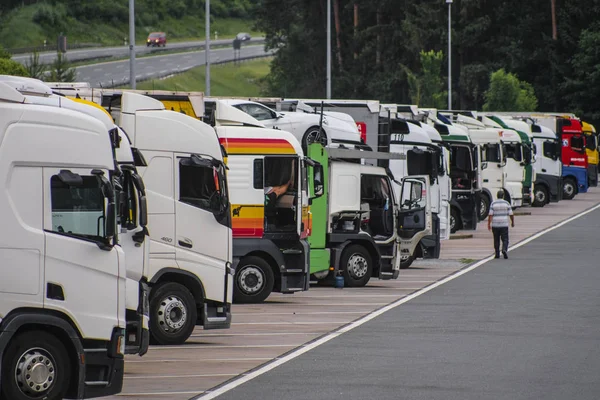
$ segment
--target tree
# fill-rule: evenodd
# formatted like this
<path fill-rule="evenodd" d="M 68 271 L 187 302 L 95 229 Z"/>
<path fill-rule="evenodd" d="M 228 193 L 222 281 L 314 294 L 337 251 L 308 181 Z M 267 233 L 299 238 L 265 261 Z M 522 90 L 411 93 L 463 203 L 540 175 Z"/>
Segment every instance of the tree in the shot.
<path fill-rule="evenodd" d="M 29 76 L 33 78 L 42 80 L 45 75 L 46 65 L 40 63 L 39 58 L 39 53 L 35 50 L 30 56 L 29 60 L 25 66 Z"/>
<path fill-rule="evenodd" d="M 74 82 L 76 78 L 76 72 L 74 68 L 70 68 L 70 64 L 65 56 L 61 52 L 57 52 L 57 57 L 51 65 L 51 68 L 49 77 L 49 81 L 56 82 Z"/>
<path fill-rule="evenodd" d="M 444 108 L 446 104 L 447 91 L 444 91 L 444 82 L 442 76 L 443 53 L 440 51 L 436 52 L 431 50 L 427 52 L 423 51 L 420 52 L 421 72 L 416 74 L 411 71 L 406 67 L 403 67 L 407 75 L 411 102 L 422 107 L 437 108 Z"/>
<path fill-rule="evenodd" d="M 537 107 L 537 99 L 535 95 L 533 87 L 528 83 L 519 80 L 517 76 L 511 73 L 507 73 L 504 69 L 500 69 L 490 75 L 490 86 L 484 96 L 486 101 L 482 108 L 486 111 L 534 111 Z"/>

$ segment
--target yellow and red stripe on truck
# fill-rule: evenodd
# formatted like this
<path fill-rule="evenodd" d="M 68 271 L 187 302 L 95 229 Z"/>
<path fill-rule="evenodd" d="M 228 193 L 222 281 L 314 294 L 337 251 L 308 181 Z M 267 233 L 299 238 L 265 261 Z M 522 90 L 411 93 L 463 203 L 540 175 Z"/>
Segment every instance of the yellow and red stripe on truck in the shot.
<path fill-rule="evenodd" d="M 297 154 L 297 153 L 293 146 L 287 141 L 283 139 L 243 138 L 220 138 L 220 142 L 225 148 L 228 154 L 253 154 L 266 155 L 281 154 L 285 155 L 290 154 Z"/>

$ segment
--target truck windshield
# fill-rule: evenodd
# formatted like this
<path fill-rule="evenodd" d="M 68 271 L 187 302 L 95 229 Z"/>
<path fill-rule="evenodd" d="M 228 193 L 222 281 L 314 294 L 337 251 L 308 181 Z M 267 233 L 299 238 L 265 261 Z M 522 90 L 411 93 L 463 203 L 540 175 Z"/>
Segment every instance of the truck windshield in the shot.
<path fill-rule="evenodd" d="M 434 163 L 436 167 L 439 161 L 438 161 L 433 152 L 425 150 L 417 149 L 407 150 L 407 155 L 408 175 L 430 175 L 432 170 L 434 169 Z"/>
<path fill-rule="evenodd" d="M 502 161 L 501 158 L 500 146 L 497 144 L 484 144 L 482 148 L 482 162 L 498 162 L 498 163 Z"/>
<path fill-rule="evenodd" d="M 597 137 L 594 135 L 588 135 L 587 137 L 586 148 L 592 151 L 595 151 L 597 148 Z"/>
<path fill-rule="evenodd" d="M 521 149 L 521 145 L 517 143 L 506 143 L 505 146 L 507 154 L 507 157 L 513 159 L 518 162 L 524 161 L 523 160 Z"/>
<path fill-rule="evenodd" d="M 560 154 L 560 148 L 558 142 L 550 140 L 548 140 L 543 143 L 543 154 L 544 156 L 553 160 L 557 160 L 559 158 Z"/>
<path fill-rule="evenodd" d="M 58 176 L 54 175 L 51 180 L 52 231 L 58 233 L 65 234 L 95 240 L 103 240 L 105 236 L 105 198 L 98 179 L 94 176 L 81 176 L 83 184 L 76 186 L 71 186 L 63 182 Z"/>

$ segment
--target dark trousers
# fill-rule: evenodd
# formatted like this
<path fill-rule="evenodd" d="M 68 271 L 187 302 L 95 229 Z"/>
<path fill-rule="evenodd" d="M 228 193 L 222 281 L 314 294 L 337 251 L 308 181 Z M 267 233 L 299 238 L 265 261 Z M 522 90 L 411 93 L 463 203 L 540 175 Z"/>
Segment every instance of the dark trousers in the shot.
<path fill-rule="evenodd" d="M 494 244 L 495 254 L 499 256 L 500 239 L 502 239 L 502 251 L 508 251 L 509 234 L 508 233 L 510 228 L 506 227 L 492 227 L 492 229 L 494 240 Z"/>

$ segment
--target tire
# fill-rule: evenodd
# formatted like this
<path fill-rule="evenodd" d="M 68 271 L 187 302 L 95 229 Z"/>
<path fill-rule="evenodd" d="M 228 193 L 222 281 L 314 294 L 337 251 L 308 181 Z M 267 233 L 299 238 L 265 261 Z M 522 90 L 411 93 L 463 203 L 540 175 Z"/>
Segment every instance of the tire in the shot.
<path fill-rule="evenodd" d="M 543 186 L 539 185 L 535 185 L 534 190 L 534 198 L 532 204 L 533 207 L 544 207 L 548 202 L 548 190 Z"/>
<path fill-rule="evenodd" d="M 1 391 L 0 398 L 10 400 L 30 400 L 34 399 L 55 400 L 63 399 L 70 385 L 73 360 L 69 360 L 69 356 L 67 350 L 61 341 L 53 335 L 44 331 L 29 331 L 17 335 L 13 338 L 7 348 L 2 361 Z M 27 370 L 36 373 L 26 374 Z"/>
<path fill-rule="evenodd" d="M 415 259 L 414 256 L 411 255 L 404 258 L 401 258 L 400 267 L 400 269 L 408 269 L 412 264 Z"/>
<path fill-rule="evenodd" d="M 271 294 L 274 284 L 274 274 L 270 265 L 262 258 L 255 256 L 249 256 L 242 259 L 236 268 L 234 280 L 234 287 L 233 298 L 235 303 L 261 303 Z"/>
<path fill-rule="evenodd" d="M 451 232 L 452 234 L 457 232 L 458 230 L 462 229 L 461 223 L 460 214 L 456 209 L 457 208 L 451 208 L 450 219 L 450 226 Z"/>
<path fill-rule="evenodd" d="M 314 137 L 318 134 L 320 129 L 319 126 L 313 126 L 308 129 L 304 134 L 302 140 L 302 146 L 305 153 L 307 152 L 308 145 L 315 142 Z M 320 141 L 323 146 L 327 146 L 327 133 L 323 130 L 320 137 Z"/>
<path fill-rule="evenodd" d="M 197 321 L 197 307 L 195 298 L 189 290 L 184 286 L 178 283 L 172 282 L 160 284 L 153 288 L 150 295 L 150 331 L 154 344 L 167 345 L 180 345 L 185 343 L 192 333 Z"/>
<path fill-rule="evenodd" d="M 343 275 L 346 287 L 362 287 L 366 285 L 372 276 L 373 267 L 371 257 L 368 251 L 361 245 L 350 245 L 343 251 L 340 262 L 340 268 L 343 268 Z"/>
<path fill-rule="evenodd" d="M 478 216 L 480 221 L 483 221 L 488 216 L 489 212 L 490 202 L 491 204 L 490 199 L 487 194 L 482 194 L 480 197 L 480 205 L 478 209 Z"/>
<path fill-rule="evenodd" d="M 570 200 L 574 198 L 577 192 L 577 186 L 575 181 L 571 178 L 566 178 L 563 183 L 563 199 Z"/>

